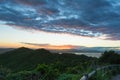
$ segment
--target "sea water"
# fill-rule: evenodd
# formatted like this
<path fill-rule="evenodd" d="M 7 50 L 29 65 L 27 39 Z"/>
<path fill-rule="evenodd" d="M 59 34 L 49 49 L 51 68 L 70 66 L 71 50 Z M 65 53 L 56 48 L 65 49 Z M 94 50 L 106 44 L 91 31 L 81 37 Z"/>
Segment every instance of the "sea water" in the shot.
<path fill-rule="evenodd" d="M 78 55 L 82 55 L 81 54 L 92 57 L 97 57 L 98 58 L 103 54 L 101 53 L 88 53 L 84 52 L 86 53 L 82 52 L 78 52 L 74 54 Z"/>

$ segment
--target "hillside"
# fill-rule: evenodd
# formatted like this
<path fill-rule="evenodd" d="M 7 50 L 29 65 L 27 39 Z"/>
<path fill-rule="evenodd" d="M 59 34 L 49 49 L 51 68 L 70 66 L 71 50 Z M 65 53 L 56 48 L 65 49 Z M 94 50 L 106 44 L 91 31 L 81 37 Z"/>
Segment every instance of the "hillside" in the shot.
<path fill-rule="evenodd" d="M 82 55 L 68 54 L 64 53 L 64 54 L 51 53 L 50 51 L 44 49 L 40 49 L 34 50 L 28 48 L 22 47 L 21 48 L 15 49 L 11 51 L 7 52 L 4 54 L 0 54 L 0 65 L 5 66 L 5 67 L 10 69 L 14 71 L 25 70 L 30 70 L 34 68 L 39 64 L 45 63 L 43 64 L 49 64 L 53 63 L 60 62 L 63 64 L 65 65 L 63 66 L 74 66 L 84 63 L 82 62 L 87 62 L 92 60 L 95 58 L 84 56 L 86 55 Z"/>
<path fill-rule="evenodd" d="M 84 73 L 89 73 L 94 70 L 97 66 L 102 66 L 110 64 L 120 64 L 119 61 L 120 59 L 120 55 L 114 51 L 108 51 L 104 52 L 100 58 L 96 58 L 90 57 L 83 55 L 78 55 L 67 53 L 59 54 L 51 52 L 45 49 L 41 49 L 33 50 L 28 48 L 22 47 L 21 48 L 15 49 L 11 51 L 7 52 L 3 54 L 0 54 L 0 75 L 0 80 L 78 80 L 82 77 Z M 104 72 L 97 72 L 94 77 L 91 78 L 91 80 L 110 80 L 113 75 L 119 74 L 119 69 L 115 70 L 116 71 L 110 69 L 110 71 L 106 71 L 109 73 L 104 76 L 100 75 L 106 73 Z"/>
<path fill-rule="evenodd" d="M 15 48 L 0 48 L 0 54 L 13 50 Z"/>

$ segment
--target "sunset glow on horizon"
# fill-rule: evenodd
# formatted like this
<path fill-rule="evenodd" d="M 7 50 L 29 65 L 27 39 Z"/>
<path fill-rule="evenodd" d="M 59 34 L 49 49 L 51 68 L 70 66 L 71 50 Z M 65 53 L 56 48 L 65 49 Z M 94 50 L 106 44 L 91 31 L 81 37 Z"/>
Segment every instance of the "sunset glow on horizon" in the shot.
<path fill-rule="evenodd" d="M 1 1 L 0 2 L 0 48 L 12 48 L 25 47 L 38 49 L 36 48 L 57 49 L 74 49 L 89 48 L 94 47 L 96 50 L 96 47 L 102 47 L 102 49 L 108 48 L 111 49 L 120 50 L 120 24 L 119 19 L 120 21 L 120 14 L 119 16 L 120 11 L 119 6 L 120 8 L 119 1 L 104 0 L 94 1 L 95 2 L 88 0 L 71 0 L 73 1 L 65 0 L 58 0 L 54 1 L 46 0 L 17 0 L 11 1 L 3 0 Z"/>
<path fill-rule="evenodd" d="M 81 36 L 67 34 L 63 33 L 65 34 L 56 33 L 58 34 L 46 32 L 32 31 L 32 32 L 28 30 L 15 29 L 12 27 L 5 25 L 0 25 L 3 27 L 0 27 L 0 34 L 1 32 L 0 37 L 1 37 L 0 42 L 0 47 L 3 48 L 14 48 L 25 47 L 37 49 L 39 48 L 54 49 L 77 49 L 81 47 L 81 46 L 84 47 L 119 47 L 120 45 L 120 41 L 103 40 L 98 38 L 83 37 Z"/>

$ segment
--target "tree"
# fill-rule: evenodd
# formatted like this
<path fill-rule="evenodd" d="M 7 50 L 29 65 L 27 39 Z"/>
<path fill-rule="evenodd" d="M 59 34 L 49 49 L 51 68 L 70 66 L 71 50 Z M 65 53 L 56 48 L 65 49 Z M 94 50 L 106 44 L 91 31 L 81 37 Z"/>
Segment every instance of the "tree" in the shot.
<path fill-rule="evenodd" d="M 116 53 L 117 52 L 110 50 L 112 51 L 105 51 L 99 59 L 99 61 L 103 63 L 116 64 L 120 64 L 119 60 L 120 62 L 120 54 Z"/>

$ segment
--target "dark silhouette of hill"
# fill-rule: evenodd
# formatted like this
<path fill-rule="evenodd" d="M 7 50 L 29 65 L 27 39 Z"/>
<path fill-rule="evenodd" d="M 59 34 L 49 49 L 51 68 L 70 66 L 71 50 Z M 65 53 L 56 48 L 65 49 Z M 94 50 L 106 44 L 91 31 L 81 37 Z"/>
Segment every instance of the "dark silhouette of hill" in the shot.
<path fill-rule="evenodd" d="M 58 54 L 52 53 L 49 51 L 45 49 L 41 49 L 33 50 L 28 48 L 22 47 L 17 49 L 4 53 L 6 54 L 0 54 L 0 65 L 2 65 L 14 71 L 25 70 L 30 70 L 34 68 L 39 64 L 43 64 L 41 63 L 48 64 L 54 63 L 56 62 L 60 62 L 66 66 L 70 66 L 79 65 L 81 63 L 90 61 L 94 59 L 95 58 L 84 56 L 86 55 L 81 55 L 69 54 L 63 53 L 65 54 Z"/>
<path fill-rule="evenodd" d="M 51 52 L 43 48 L 39 49 L 36 49 L 35 52 L 44 53 L 51 53 Z"/>
<path fill-rule="evenodd" d="M 12 53 L 15 52 L 20 53 L 21 52 L 25 52 L 32 51 L 34 50 L 24 47 L 20 47 L 20 48 L 12 50 L 13 51 L 9 51 L 9 53 L 12 52 Z"/>
<path fill-rule="evenodd" d="M 15 48 L 0 48 L 0 54 L 13 50 Z"/>

